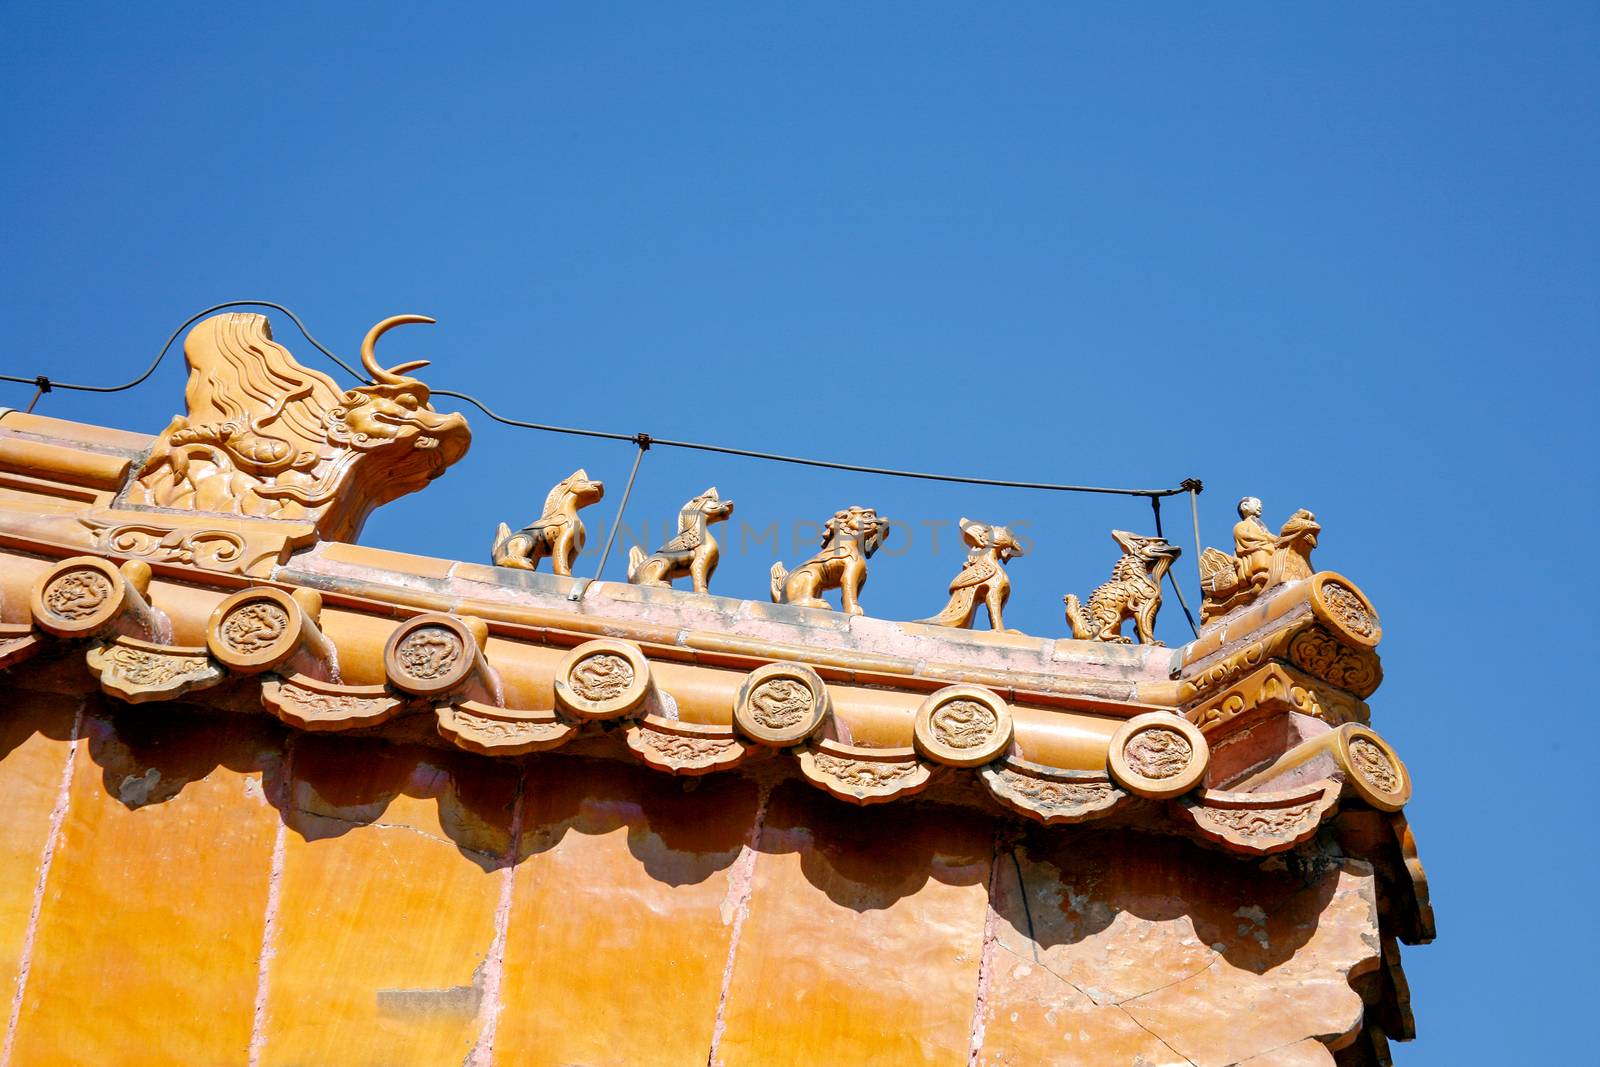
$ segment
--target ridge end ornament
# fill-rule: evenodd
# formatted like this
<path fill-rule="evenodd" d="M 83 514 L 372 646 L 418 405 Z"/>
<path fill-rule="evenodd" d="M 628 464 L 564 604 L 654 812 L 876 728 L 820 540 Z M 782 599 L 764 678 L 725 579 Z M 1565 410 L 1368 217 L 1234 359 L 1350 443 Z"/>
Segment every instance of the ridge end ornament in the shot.
<path fill-rule="evenodd" d="M 691 577 L 694 593 L 707 593 L 709 582 L 720 560 L 720 548 L 710 529 L 710 525 L 727 520 L 734 511 L 734 500 L 722 500 L 714 486 L 685 503 L 679 513 L 677 535 L 648 556 L 636 545 L 630 548 L 626 576 L 630 584 L 670 588 L 674 579 L 686 576 Z"/>
<path fill-rule="evenodd" d="M 957 525 L 970 549 L 961 569 L 948 585 L 949 599 L 944 609 L 935 616 L 919 620 L 922 624 L 972 629 L 979 603 L 986 608 L 992 630 L 1003 631 L 1002 613 L 1010 594 L 1010 581 L 1004 566 L 1012 559 L 1024 555 L 1024 549 L 1008 527 L 975 522 L 963 516 Z"/>
<path fill-rule="evenodd" d="M 540 559 L 549 557 L 554 574 L 571 577 L 573 563 L 586 545 L 586 529 L 578 511 L 603 499 L 604 487 L 603 482 L 591 480 L 584 469 L 580 468 L 554 486 L 548 494 L 540 517 L 514 533 L 505 522 L 498 524 L 491 551 L 494 566 L 531 570 L 535 570 Z"/>
<path fill-rule="evenodd" d="M 361 362 L 374 381 L 342 391 L 329 376 L 301 365 L 287 349 L 273 341 L 269 320 L 262 314 L 229 312 L 209 317 L 193 327 L 183 345 L 189 376 L 185 391 L 187 414 L 174 416 L 124 494 L 128 505 L 311 522 L 326 539 L 352 542 L 375 507 L 419 489 L 465 455 L 470 444 L 470 429 L 460 413 L 439 414 L 429 404 L 429 387 L 405 373 L 427 364 L 417 360 L 386 369 L 375 361 L 377 339 L 397 325 L 435 321 L 419 315 L 394 316 L 377 323 L 362 340 Z"/>
<path fill-rule="evenodd" d="M 867 579 L 867 561 L 889 535 L 890 524 L 871 507 L 852 506 L 836 512 L 824 525 L 821 537 L 821 550 L 791 572 L 779 561 L 771 567 L 771 598 L 774 603 L 831 610 L 833 606 L 819 595 L 830 589 L 839 589 L 844 613 L 852 615 L 865 614 L 859 603 L 859 594 Z"/>
<path fill-rule="evenodd" d="M 1162 601 L 1161 582 L 1171 565 L 1181 554 L 1181 549 L 1158 536 L 1143 536 L 1115 529 L 1111 536 L 1124 553 L 1114 566 L 1111 578 L 1093 591 L 1085 603 L 1070 593 L 1064 597 L 1065 613 L 1074 639 L 1126 644 L 1134 640 L 1120 633 L 1123 622 L 1134 620 L 1138 643 L 1159 647 L 1164 644 L 1154 638 L 1154 625 Z"/>

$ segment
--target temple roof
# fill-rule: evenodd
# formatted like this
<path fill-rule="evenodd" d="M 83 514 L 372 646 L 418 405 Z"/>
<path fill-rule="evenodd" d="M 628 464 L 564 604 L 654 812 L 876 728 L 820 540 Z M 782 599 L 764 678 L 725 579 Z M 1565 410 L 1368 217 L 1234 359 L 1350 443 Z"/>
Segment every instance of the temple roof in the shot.
<path fill-rule="evenodd" d="M 398 369 L 343 394 L 299 367 L 249 316 L 227 315 L 202 323 L 190 340 L 189 413 L 153 436 L 0 409 L 0 668 L 72 675 L 127 703 L 166 701 L 274 716 L 298 730 L 423 741 L 505 760 L 561 748 L 690 776 L 786 761 L 811 785 L 862 806 L 918 794 L 998 809 L 1047 826 L 1108 824 L 1179 834 L 1245 859 L 1285 852 L 1326 834 L 1378 869 L 1392 934 L 1409 943 L 1432 939 L 1432 909 L 1403 810 L 1412 786 L 1403 761 L 1372 727 L 1368 701 L 1381 682 L 1379 614 L 1351 579 L 1310 566 L 1316 522 L 1301 511 L 1276 536 L 1246 514 L 1237 553 L 1207 550 L 1205 623 L 1192 643 L 1173 649 L 1121 637 L 1122 624 L 1139 620 L 1176 548 L 1118 532 L 1126 553 L 1109 583 L 1069 610 L 1073 637 L 973 629 L 976 603 L 1004 592 L 1005 528 L 962 522 L 971 551 L 942 616 L 914 623 L 832 609 L 818 592 L 865 576 L 876 519 L 869 509 L 841 509 L 818 556 L 789 572 L 775 567 L 770 603 L 705 592 L 715 556 L 704 549 L 721 503 L 714 490 L 688 501 L 678 539 L 629 563 L 630 581 L 589 581 L 558 572 L 586 494 L 602 492 L 580 471 L 555 486 L 542 519 L 521 531 L 500 530 L 491 562 L 436 559 L 354 543 L 364 517 L 379 502 L 423 486 L 467 450 L 466 421 L 433 412 L 424 387 Z M 225 357 L 250 401 L 228 407 L 201 371 Z"/>

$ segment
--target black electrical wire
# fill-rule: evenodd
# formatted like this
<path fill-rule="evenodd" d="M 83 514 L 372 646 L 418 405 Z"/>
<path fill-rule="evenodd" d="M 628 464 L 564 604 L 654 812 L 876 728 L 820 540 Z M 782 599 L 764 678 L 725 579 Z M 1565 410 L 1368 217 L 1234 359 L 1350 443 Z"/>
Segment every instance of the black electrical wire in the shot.
<path fill-rule="evenodd" d="M 501 416 L 471 394 L 453 390 L 431 389 L 431 395 L 459 399 L 474 405 L 492 420 L 511 426 L 579 436 L 637 442 L 642 435 L 653 445 L 688 449 L 805 466 L 903 478 L 1021 489 L 1119 495 L 1153 498 L 1167 497 L 1189 492 L 1188 484 L 1166 489 L 1131 489 L 1003 480 L 875 467 L 784 455 L 710 444 L 661 438 L 650 435 L 629 434 L 538 424 Z"/>
<path fill-rule="evenodd" d="M 1192 633 L 1197 637 L 1198 631 L 1194 618 L 1183 594 L 1181 587 L 1169 566 L 1166 576 L 1172 589 L 1177 596 L 1181 607 Z M 1161 519 L 1160 498 L 1152 497 L 1151 502 L 1154 514 L 1154 523 L 1157 537 L 1164 538 Z M 1190 492 L 1192 501 L 1197 488 L 1185 488 L 1185 492 Z M 1198 527 L 1196 532 L 1198 541 Z"/>
<path fill-rule="evenodd" d="M 288 308 L 274 302 L 257 300 L 235 300 L 217 304 L 197 312 L 174 330 L 155 358 L 142 374 L 126 383 L 114 386 L 99 386 L 55 381 L 44 375 L 27 378 L 0 373 L 0 380 L 39 387 L 41 394 L 57 389 L 97 393 L 115 393 L 129 389 L 143 383 L 155 371 L 179 336 L 191 325 L 205 316 L 231 307 L 252 306 L 271 308 L 283 314 L 291 320 L 307 340 L 324 355 L 357 379 L 367 381 L 365 377 L 347 365 L 313 336 L 295 313 Z"/>
<path fill-rule="evenodd" d="M 1187 492 L 1198 492 L 1199 482 L 1190 478 L 1178 487 L 1161 489 L 1137 489 L 1004 480 L 873 467 L 694 442 L 658 438 L 645 434 L 628 434 L 536 423 L 502 416 L 471 394 L 448 389 L 431 389 L 432 395 L 456 398 L 472 404 L 492 420 L 510 426 L 570 435 L 659 445 L 820 468 L 902 478 L 1005 488 L 1144 497 L 1154 500 Z M 364 382 L 371 380 L 348 365 L 314 337 L 296 314 L 282 304 L 261 300 L 236 300 L 216 304 L 194 314 L 173 332 L 149 366 L 136 378 L 117 386 L 99 386 L 55 381 L 41 374 L 31 378 L 0 374 L 0 380 L 36 386 L 35 404 L 40 396 L 54 389 L 113 394 L 139 385 L 151 376 L 182 332 L 204 316 L 232 307 L 248 306 L 269 308 L 285 315 L 312 346 L 353 377 Z"/>

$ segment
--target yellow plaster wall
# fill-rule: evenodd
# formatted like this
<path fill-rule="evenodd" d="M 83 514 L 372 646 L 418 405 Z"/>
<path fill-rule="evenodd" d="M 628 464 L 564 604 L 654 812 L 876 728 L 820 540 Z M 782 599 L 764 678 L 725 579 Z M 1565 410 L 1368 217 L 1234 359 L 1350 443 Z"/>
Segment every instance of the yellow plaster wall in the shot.
<path fill-rule="evenodd" d="M 780 754 L 730 774 L 683 780 L 621 760 L 552 755 L 503 762 L 421 745 L 295 733 L 261 717 L 11 690 L 0 691 L 0 1004 L 5 1026 L 0 1067 L 70 1064 L 613 1065 L 950 1064 L 1228 1064 L 1292 1047 L 1299 1063 L 1325 1063 L 1361 1022 L 1361 1001 L 1348 983 L 1377 965 L 1372 870 L 1331 856 L 1291 877 L 1174 839 L 1108 831 L 1026 829 L 969 809 L 906 800 L 862 810 L 798 781 Z M 1240 1019 L 1231 1004 L 1256 1004 L 1269 1019 Z"/>

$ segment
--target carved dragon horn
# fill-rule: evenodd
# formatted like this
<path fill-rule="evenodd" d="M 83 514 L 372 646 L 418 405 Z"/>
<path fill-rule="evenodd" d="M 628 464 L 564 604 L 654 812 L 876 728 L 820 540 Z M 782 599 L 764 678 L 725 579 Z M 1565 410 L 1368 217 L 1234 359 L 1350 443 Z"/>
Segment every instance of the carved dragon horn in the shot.
<path fill-rule="evenodd" d="M 388 369 L 382 368 L 375 359 L 375 346 L 381 336 L 394 327 L 407 324 L 434 324 L 438 320 L 422 315 L 406 314 L 389 317 L 379 322 L 370 329 L 362 343 L 361 350 L 362 365 L 372 376 L 375 382 L 392 385 L 405 384 L 407 372 L 427 366 L 430 361 L 420 360 L 403 363 Z"/>

